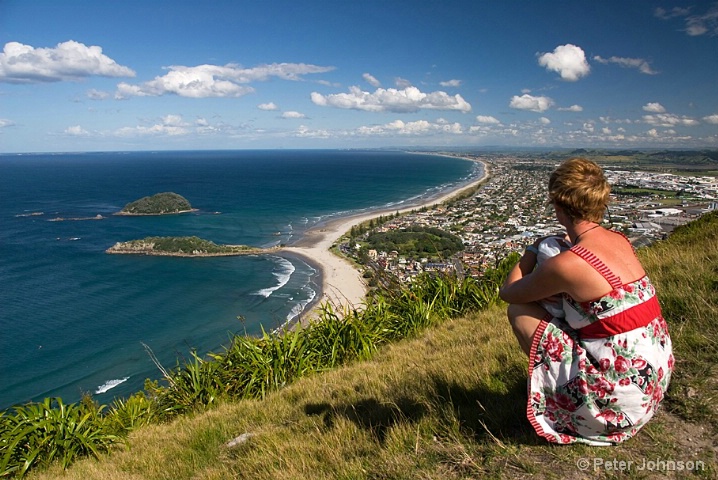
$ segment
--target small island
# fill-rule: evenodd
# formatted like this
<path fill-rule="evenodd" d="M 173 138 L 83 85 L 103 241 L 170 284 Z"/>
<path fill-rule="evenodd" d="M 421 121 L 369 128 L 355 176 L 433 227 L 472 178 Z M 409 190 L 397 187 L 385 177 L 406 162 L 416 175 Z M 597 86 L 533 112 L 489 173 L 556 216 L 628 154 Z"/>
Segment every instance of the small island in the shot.
<path fill-rule="evenodd" d="M 117 215 L 163 215 L 184 213 L 188 212 L 195 211 L 188 200 L 182 196 L 173 192 L 164 192 L 142 198 L 127 204 Z"/>
<path fill-rule="evenodd" d="M 218 245 L 211 241 L 194 236 L 189 237 L 147 237 L 143 239 L 117 243 L 105 251 L 110 254 L 130 254 L 164 256 L 193 257 L 227 256 L 260 254 L 278 250 L 281 247 L 264 248 L 252 247 L 244 245 Z"/>

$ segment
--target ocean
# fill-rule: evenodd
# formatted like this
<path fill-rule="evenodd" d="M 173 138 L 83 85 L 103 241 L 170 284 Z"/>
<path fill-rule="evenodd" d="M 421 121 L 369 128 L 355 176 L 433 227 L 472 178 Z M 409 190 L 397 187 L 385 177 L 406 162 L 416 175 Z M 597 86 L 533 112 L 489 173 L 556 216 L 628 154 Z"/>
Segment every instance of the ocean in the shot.
<path fill-rule="evenodd" d="M 104 254 L 115 242 L 154 236 L 196 236 L 219 243 L 240 244 L 262 247 L 297 242 L 307 229 L 334 218 L 383 208 L 400 209 L 480 176 L 480 164 L 444 156 L 391 151 L 334 150 L 245 150 L 241 151 L 169 151 L 0 155 L 0 391 L 0 409 L 50 396 L 61 396 L 65 402 L 76 402 L 86 392 L 105 404 L 143 389 L 144 380 L 161 377 L 146 348 L 150 349 L 166 369 L 188 360 L 193 350 L 200 354 L 221 351 L 235 333 L 255 335 L 278 328 L 306 308 L 318 294 L 320 282 L 315 269 L 300 259 L 275 255 L 201 258 L 154 257 Z M 187 198 L 197 212 L 167 216 L 130 217 L 113 215 L 134 199 L 170 190 Z"/>

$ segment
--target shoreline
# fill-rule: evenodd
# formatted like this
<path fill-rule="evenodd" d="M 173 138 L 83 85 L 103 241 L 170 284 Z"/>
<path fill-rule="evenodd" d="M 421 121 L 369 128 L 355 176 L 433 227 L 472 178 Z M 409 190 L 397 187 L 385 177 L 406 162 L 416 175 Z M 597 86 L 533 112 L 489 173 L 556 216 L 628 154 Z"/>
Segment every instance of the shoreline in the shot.
<path fill-rule="evenodd" d="M 308 229 L 299 240 L 290 246 L 281 247 L 276 253 L 280 255 L 284 253 L 298 256 L 318 271 L 321 279 L 321 290 L 299 315 L 288 321 L 284 328 L 293 328 L 297 325 L 305 326 L 314 318 L 319 306 L 328 302 L 332 305 L 336 313 L 341 314 L 345 308 L 361 309 L 365 302 L 368 289 L 358 268 L 344 256 L 339 256 L 330 250 L 352 227 L 383 215 L 398 213 L 403 214 L 425 207 L 433 208 L 485 182 L 490 173 L 487 163 L 477 159 L 461 156 L 436 154 L 436 156 L 447 156 L 480 163 L 483 169 L 481 176 L 468 182 L 401 208 L 378 208 L 374 210 L 331 220 Z"/>

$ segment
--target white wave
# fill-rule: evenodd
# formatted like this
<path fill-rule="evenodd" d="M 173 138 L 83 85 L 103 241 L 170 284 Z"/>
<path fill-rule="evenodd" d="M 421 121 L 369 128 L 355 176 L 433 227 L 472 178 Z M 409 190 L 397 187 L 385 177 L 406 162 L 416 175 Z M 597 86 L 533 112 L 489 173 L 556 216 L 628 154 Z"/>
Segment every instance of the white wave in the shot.
<path fill-rule="evenodd" d="M 95 394 L 101 394 L 106 392 L 127 381 L 131 377 L 125 377 L 120 379 L 109 380 L 102 385 L 96 388 Z"/>
<path fill-rule="evenodd" d="M 252 294 L 259 295 L 268 298 L 274 292 L 287 284 L 292 274 L 295 270 L 294 265 L 286 259 L 281 257 L 272 257 L 277 263 L 272 273 L 278 282 L 275 286 L 262 289 Z"/>
<path fill-rule="evenodd" d="M 309 297 L 307 299 L 297 303 L 290 311 L 287 315 L 286 320 L 290 321 L 299 315 L 303 313 L 307 305 L 309 305 L 314 299 L 316 295 L 315 291 L 310 289 Z"/>

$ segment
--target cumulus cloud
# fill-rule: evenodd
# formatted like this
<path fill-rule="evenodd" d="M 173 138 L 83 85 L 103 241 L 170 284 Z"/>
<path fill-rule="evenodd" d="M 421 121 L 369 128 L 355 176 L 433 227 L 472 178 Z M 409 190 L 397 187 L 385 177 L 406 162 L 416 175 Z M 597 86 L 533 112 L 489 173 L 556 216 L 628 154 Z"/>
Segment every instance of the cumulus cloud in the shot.
<path fill-rule="evenodd" d="M 458 123 L 451 123 L 443 119 L 439 119 L 435 122 L 430 122 L 425 120 L 421 120 L 410 122 L 405 122 L 401 120 L 397 120 L 383 125 L 363 126 L 356 130 L 357 134 L 365 136 L 374 136 L 397 135 L 414 136 L 445 133 L 454 134 L 461 134 L 463 130 L 462 126 Z"/>
<path fill-rule="evenodd" d="M 285 119 L 301 119 L 306 117 L 305 115 L 299 112 L 295 111 L 287 111 L 282 113 L 281 117 Z"/>
<path fill-rule="evenodd" d="M 647 104 L 642 107 L 644 111 L 654 113 L 665 113 L 666 111 L 664 107 L 659 103 L 655 102 L 652 102 Z"/>
<path fill-rule="evenodd" d="M 159 122 L 149 126 L 122 127 L 114 132 L 115 136 L 124 137 L 147 136 L 175 136 L 186 135 L 191 133 L 190 125 L 184 121 L 182 115 L 174 115 L 170 114 L 161 118 Z"/>
<path fill-rule="evenodd" d="M 551 98 L 543 96 L 534 96 L 527 94 L 520 96 L 513 96 L 509 105 L 512 108 L 522 110 L 527 110 L 535 112 L 544 112 L 554 105 L 554 101 Z"/>
<path fill-rule="evenodd" d="M 642 73 L 650 75 L 654 75 L 659 73 L 652 69 L 650 65 L 646 60 L 638 58 L 629 58 L 613 56 L 607 59 L 600 56 L 594 56 L 593 59 L 602 64 L 616 64 L 625 68 L 636 68 Z"/>
<path fill-rule="evenodd" d="M 258 107 L 260 110 L 269 111 L 275 111 L 279 109 L 279 108 L 274 102 L 271 102 L 267 103 L 259 104 Z"/>
<path fill-rule="evenodd" d="M 699 124 L 698 120 L 685 116 L 680 116 L 673 114 L 661 113 L 654 115 L 644 115 L 643 118 L 644 122 L 651 125 L 668 128 L 678 126 L 694 126 Z"/>
<path fill-rule="evenodd" d="M 714 114 L 709 116 L 703 117 L 703 120 L 707 123 L 714 124 L 718 124 L 718 114 Z M 3 120 L 0 120 L 0 126 L 2 121 Z"/>
<path fill-rule="evenodd" d="M 443 87 L 457 87 L 461 86 L 462 82 L 461 80 L 455 79 L 451 79 L 453 80 L 443 81 L 439 84 Z"/>
<path fill-rule="evenodd" d="M 583 112 L 583 107 L 579 105 L 573 105 L 569 107 L 561 107 L 557 109 L 560 111 L 579 112 Z"/>
<path fill-rule="evenodd" d="M 98 46 L 87 46 L 81 43 L 72 40 L 58 44 L 55 48 L 37 48 L 17 42 L 10 42 L 6 43 L 0 56 L 0 82 L 15 83 L 31 83 L 69 81 L 77 81 L 92 76 L 117 77 L 135 77 L 135 72 L 128 67 L 119 65 L 109 57 L 102 53 L 102 48 Z"/>
<path fill-rule="evenodd" d="M 79 125 L 74 125 L 76 126 L 71 126 L 65 129 L 64 133 L 67 135 L 74 136 L 88 136 L 90 133 Z"/>
<path fill-rule="evenodd" d="M 414 112 L 422 109 L 443 110 L 455 110 L 466 112 L 471 111 L 471 105 L 459 95 L 451 96 L 442 91 L 424 93 L 415 87 L 409 87 L 400 90 L 391 88 L 387 89 L 378 88 L 374 93 L 363 91 L 358 86 L 352 86 L 347 93 L 324 95 L 313 91 L 310 98 L 315 105 L 375 112 L 395 112 L 399 113 Z"/>
<path fill-rule="evenodd" d="M 551 121 L 549 118 L 545 117 L 541 117 L 540 119 L 539 117 L 539 122 L 544 125 L 547 125 L 551 123 Z"/>
<path fill-rule="evenodd" d="M 238 97 L 254 92 L 254 88 L 245 84 L 253 82 L 265 81 L 271 78 L 277 78 L 285 80 L 296 81 L 303 79 L 304 75 L 331 71 L 335 67 L 327 67 L 305 64 L 285 63 L 261 65 L 253 68 L 243 68 L 234 64 L 229 64 L 224 66 L 210 65 L 201 65 L 192 67 L 180 66 L 168 66 L 169 73 L 136 86 L 124 82 L 119 84 L 115 96 L 119 99 L 135 96 L 159 96 L 167 94 L 175 94 L 183 97 L 196 98 L 219 97 Z"/>
<path fill-rule="evenodd" d="M 571 44 L 567 44 L 556 47 L 553 52 L 541 54 L 537 63 L 548 70 L 558 72 L 562 79 L 569 81 L 576 81 L 580 78 L 589 74 L 590 67 L 586 59 L 584 51 L 579 47 Z"/>
<path fill-rule="evenodd" d="M 489 124 L 498 125 L 501 123 L 499 120 L 492 116 L 486 116 L 480 115 L 476 117 L 477 121 L 482 124 Z"/>
<path fill-rule="evenodd" d="M 363 76 L 364 80 L 372 86 L 375 87 L 379 87 L 381 86 L 381 82 L 372 75 L 368 73 L 364 73 Z"/>

